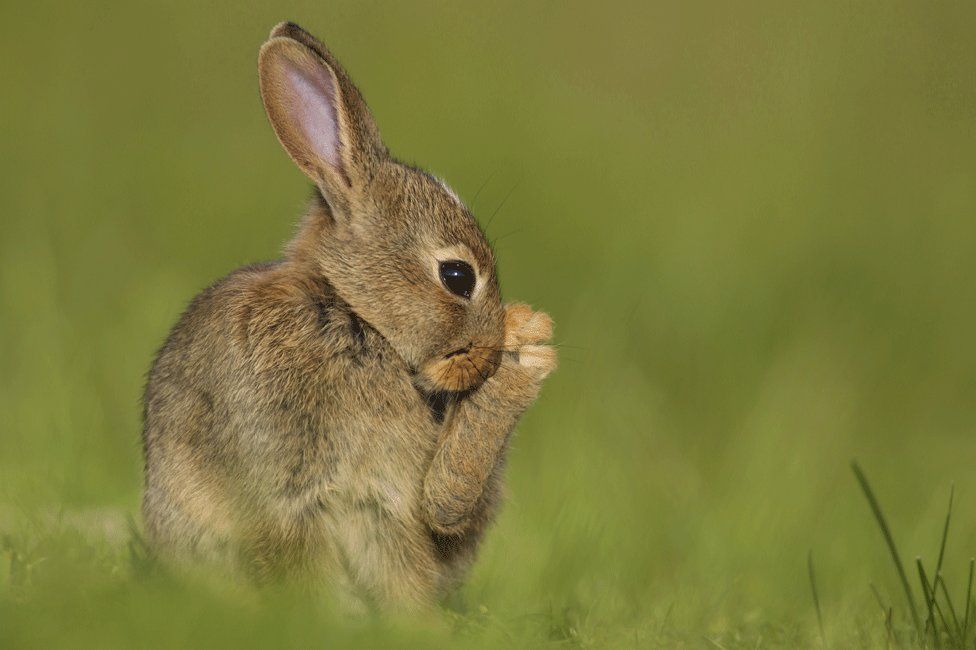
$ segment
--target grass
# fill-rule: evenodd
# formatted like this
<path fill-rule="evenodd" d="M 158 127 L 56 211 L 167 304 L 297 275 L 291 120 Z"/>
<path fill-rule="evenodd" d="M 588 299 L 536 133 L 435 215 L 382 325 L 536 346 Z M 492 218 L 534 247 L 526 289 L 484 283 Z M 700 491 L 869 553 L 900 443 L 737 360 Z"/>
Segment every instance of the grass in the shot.
<path fill-rule="evenodd" d="M 484 647 L 908 647 L 973 641 L 972 556 L 976 554 L 976 476 L 976 304 L 971 297 L 976 268 L 976 42 L 971 35 L 976 6 L 969 2 L 645 3 L 252 2 L 86 3 L 40 0 L 0 8 L 0 74 L 4 89 L 0 141 L 0 647 L 264 646 L 357 645 Z M 135 538 L 141 483 L 140 394 L 149 359 L 194 293 L 240 264 L 275 257 L 291 233 L 309 187 L 281 151 L 262 114 L 256 86 L 256 50 L 273 23 L 294 19 L 329 41 L 362 89 L 392 150 L 444 177 L 470 205 L 496 244 L 504 294 L 550 312 L 555 321 L 562 363 L 520 425 L 508 467 L 510 497 L 466 586 L 443 614 L 425 621 L 346 621 L 293 593 L 256 594 L 209 578 L 158 576 Z M 851 457 L 868 469 L 890 538 L 878 534 L 877 517 L 849 473 Z M 948 519 L 945 498 L 954 484 L 954 506 Z"/>
<path fill-rule="evenodd" d="M 930 581 L 921 556 L 915 560 L 921 595 L 926 607 L 927 616 L 923 623 L 919 617 L 914 593 L 890 529 L 879 503 L 861 467 L 855 460 L 852 468 L 881 532 L 904 591 L 912 626 L 906 630 L 896 631 L 893 620 L 894 608 L 885 608 L 882 596 L 875 590 L 875 595 L 885 615 L 886 638 L 888 646 L 893 642 L 898 645 L 943 648 L 966 648 L 976 645 L 976 630 L 969 630 L 971 615 L 976 614 L 976 603 L 972 598 L 973 571 L 976 560 L 970 558 L 968 578 L 965 588 L 965 598 L 962 604 L 963 619 L 961 623 L 947 586 L 943 567 L 955 492 L 954 485 L 950 489 L 949 498 L 934 575 Z M 819 599 L 817 594 L 811 558 L 810 563 L 810 577 L 814 601 L 821 627 Z"/>
<path fill-rule="evenodd" d="M 933 647 L 965 648 L 976 644 L 976 631 L 970 631 L 968 623 L 972 612 L 976 611 L 976 602 L 972 601 L 973 559 L 969 561 L 969 578 L 966 585 L 966 594 L 962 610 L 965 616 L 961 625 L 942 570 L 951 519 L 955 487 L 951 487 L 934 576 L 930 581 L 921 556 L 915 559 L 921 594 L 928 614 L 923 625 L 919 617 L 914 594 L 889 526 L 878 501 L 859 463 L 853 462 L 852 468 L 880 529 L 903 588 L 912 625 L 908 633 L 895 631 L 893 623 L 893 608 L 885 608 L 881 595 L 874 591 L 884 613 L 889 642 L 893 640 L 900 645 L 928 647 L 930 641 Z M 811 563 L 811 582 L 813 586 L 814 602 L 819 615 L 819 604 L 813 579 L 813 572 Z"/>
<path fill-rule="evenodd" d="M 424 643 L 436 647 L 513 645 L 674 647 L 695 646 L 697 631 L 677 628 L 671 620 L 676 605 L 672 603 L 662 615 L 632 628 L 608 628 L 581 605 L 518 614 L 494 612 L 487 606 L 455 597 L 441 612 L 425 621 L 380 617 L 351 621 L 283 587 L 262 592 L 212 576 L 169 574 L 155 564 L 135 521 L 130 517 L 123 535 L 112 542 L 106 534 L 86 534 L 60 516 L 31 523 L 19 536 L 5 535 L 0 544 L 0 595 L 4 597 L 1 621 L 10 645 L 56 644 L 76 637 L 80 625 L 85 642 L 98 645 L 138 638 L 151 647 L 201 643 L 236 644 L 257 647 L 282 643 L 303 646 L 324 639 L 355 645 Z M 767 621 L 751 625 L 744 621 L 717 633 L 700 635 L 697 640 L 713 648 L 822 646 L 847 647 L 852 644 L 904 648 L 969 648 L 976 644 L 976 603 L 972 595 L 975 559 L 969 559 L 965 595 L 957 611 L 943 572 L 955 488 L 951 489 L 934 572 L 930 579 L 921 557 L 916 558 L 917 588 L 911 585 L 884 513 L 864 472 L 855 461 L 852 465 L 904 591 L 906 607 L 885 606 L 885 598 L 872 584 L 871 588 L 883 615 L 857 624 L 857 633 L 825 625 L 812 553 L 807 554 L 807 568 L 816 626 L 804 630 Z M 161 621 L 154 612 L 158 606 L 166 609 L 165 629 L 156 629 Z M 928 616 L 923 620 L 917 614 L 916 589 Z M 35 618 L 47 621 L 43 629 L 36 627 Z"/>

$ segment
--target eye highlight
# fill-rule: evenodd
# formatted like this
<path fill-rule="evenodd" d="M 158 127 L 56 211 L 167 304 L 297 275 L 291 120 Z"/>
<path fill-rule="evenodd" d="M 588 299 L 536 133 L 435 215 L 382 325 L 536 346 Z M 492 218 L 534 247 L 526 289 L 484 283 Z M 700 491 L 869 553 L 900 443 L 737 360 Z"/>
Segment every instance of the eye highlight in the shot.
<path fill-rule="evenodd" d="M 440 278 L 445 287 L 452 293 L 465 298 L 470 298 L 476 283 L 476 276 L 474 270 L 468 263 L 458 260 L 440 262 L 439 267 L 439 272 Z"/>

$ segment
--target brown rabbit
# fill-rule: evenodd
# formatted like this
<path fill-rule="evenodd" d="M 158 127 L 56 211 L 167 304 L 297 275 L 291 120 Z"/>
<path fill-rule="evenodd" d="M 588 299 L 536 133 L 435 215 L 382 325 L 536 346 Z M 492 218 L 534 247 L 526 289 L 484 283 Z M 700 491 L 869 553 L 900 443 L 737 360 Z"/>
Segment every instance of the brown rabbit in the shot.
<path fill-rule="evenodd" d="M 471 214 L 450 189 L 430 175 L 390 157 L 361 94 L 325 46 L 291 22 L 275 26 L 259 57 L 261 95 L 271 124 L 284 148 L 318 190 L 282 260 L 240 268 L 196 297 L 170 334 L 153 364 L 145 396 L 144 439 L 146 475 L 143 509 L 148 539 L 159 557 L 175 563 L 228 561 L 262 582 L 286 576 L 355 596 L 357 602 L 395 608 L 423 606 L 435 601 L 462 578 L 501 500 L 503 464 L 512 429 L 556 364 L 549 317 L 522 304 L 502 305 L 492 251 Z"/>

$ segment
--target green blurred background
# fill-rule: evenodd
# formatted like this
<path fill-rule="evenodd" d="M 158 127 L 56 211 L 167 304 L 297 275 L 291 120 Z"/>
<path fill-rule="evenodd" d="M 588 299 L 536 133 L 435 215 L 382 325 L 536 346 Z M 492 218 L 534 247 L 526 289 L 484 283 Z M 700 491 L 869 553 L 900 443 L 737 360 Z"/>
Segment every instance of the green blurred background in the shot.
<path fill-rule="evenodd" d="M 588 645 L 598 647 L 789 647 L 820 643 L 805 564 L 813 551 L 828 637 L 838 646 L 883 642 L 884 623 L 870 584 L 906 619 L 897 578 L 848 463 L 856 456 L 872 479 L 905 557 L 934 562 L 951 482 L 958 500 L 945 561 L 952 593 L 964 592 L 967 560 L 976 550 L 976 47 L 976 4 L 966 1 L 482 3 L 276 2 L 39 2 L 0 8 L 0 523 L 0 646 L 321 645 L 341 641 L 398 645 Z M 455 610 L 442 621 L 347 623 L 316 615 L 315 605 L 140 578 L 126 550 L 125 512 L 137 516 L 141 482 L 140 392 L 153 353 L 193 294 L 242 263 L 275 257 L 292 232 L 309 189 L 268 128 L 257 92 L 256 52 L 272 26 L 283 18 L 297 21 L 329 44 L 361 87 L 393 152 L 445 178 L 472 207 L 496 243 L 504 294 L 550 312 L 556 321 L 562 364 L 521 426 L 510 459 L 510 499 Z"/>

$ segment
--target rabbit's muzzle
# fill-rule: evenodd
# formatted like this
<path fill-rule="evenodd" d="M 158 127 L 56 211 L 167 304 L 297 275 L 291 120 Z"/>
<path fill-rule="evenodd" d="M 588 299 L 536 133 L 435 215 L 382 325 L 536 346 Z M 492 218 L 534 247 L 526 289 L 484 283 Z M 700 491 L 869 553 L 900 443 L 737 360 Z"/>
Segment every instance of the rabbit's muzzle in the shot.
<path fill-rule="evenodd" d="M 502 351 L 500 347 L 481 344 L 472 340 L 466 346 L 454 350 L 440 357 L 427 362 L 421 369 L 419 375 L 426 389 L 436 391 L 462 392 L 476 388 L 493 375 L 497 369 L 501 359 Z"/>

